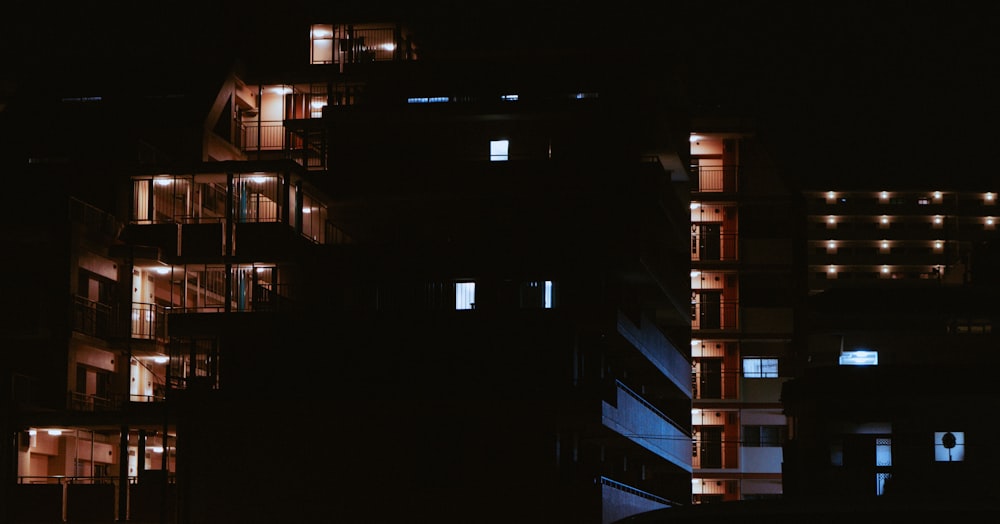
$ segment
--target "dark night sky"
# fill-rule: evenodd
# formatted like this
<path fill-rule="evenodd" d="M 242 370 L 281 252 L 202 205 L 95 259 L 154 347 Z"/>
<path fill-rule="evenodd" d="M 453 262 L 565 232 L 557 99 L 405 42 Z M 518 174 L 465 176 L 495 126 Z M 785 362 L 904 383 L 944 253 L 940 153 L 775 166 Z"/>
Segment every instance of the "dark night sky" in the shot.
<path fill-rule="evenodd" d="M 685 61 L 700 104 L 738 109 L 757 118 L 789 169 L 803 173 L 804 180 L 873 181 L 905 185 L 931 183 L 944 188 L 987 174 L 992 165 L 993 130 L 1000 114 L 996 100 L 1000 81 L 1000 17 L 982 3 L 902 2 L 661 1 L 650 7 L 634 1 L 616 9 L 583 8 L 587 4 L 566 2 L 488 4 L 494 12 L 467 2 L 402 3 L 290 1 L 258 5 L 233 2 L 149 5 L 118 11 L 111 7 L 94 8 L 80 3 L 49 10 L 42 2 L 14 1 L 26 14 L 21 17 L 4 17 L 3 38 L 12 39 L 2 50 L 6 71 L 38 71 L 41 65 L 56 65 L 54 82 L 124 55 L 132 65 L 115 74 L 123 79 L 141 63 L 135 58 L 144 55 L 176 75 L 191 67 L 212 67 L 230 50 L 238 48 L 273 58 L 270 47 L 305 54 L 299 41 L 304 25 L 314 20 L 334 21 L 354 15 L 378 19 L 381 12 L 409 17 L 421 31 L 447 31 L 449 45 L 526 45 L 534 39 L 598 39 L 630 32 L 652 50 L 662 46 L 664 59 Z M 139 42 L 130 48 L 117 45 L 123 39 Z"/>

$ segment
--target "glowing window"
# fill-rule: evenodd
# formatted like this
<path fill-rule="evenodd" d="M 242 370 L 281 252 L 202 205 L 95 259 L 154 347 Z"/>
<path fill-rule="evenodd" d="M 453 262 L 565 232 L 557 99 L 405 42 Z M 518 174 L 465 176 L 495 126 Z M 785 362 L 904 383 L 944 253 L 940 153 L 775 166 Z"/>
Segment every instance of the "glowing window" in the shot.
<path fill-rule="evenodd" d="M 475 282 L 457 282 L 455 285 L 455 310 L 470 310 L 475 308 Z"/>
<path fill-rule="evenodd" d="M 505 140 L 494 140 L 490 142 L 490 161 L 507 161 L 508 159 L 509 140 L 503 139 Z"/>
<path fill-rule="evenodd" d="M 537 308 L 550 309 L 554 307 L 554 283 L 551 281 L 530 281 L 521 283 L 520 296 L 520 306 L 526 308 Z"/>
<path fill-rule="evenodd" d="M 747 357 L 743 359 L 743 378 L 778 378 L 778 358 Z"/>
<path fill-rule="evenodd" d="M 317 24 L 312 26 L 310 33 L 311 49 L 311 64 L 318 64 L 331 63 L 333 60 L 333 41 L 334 34 L 332 25 Z"/>
<path fill-rule="evenodd" d="M 935 461 L 944 462 L 957 462 L 964 461 L 964 432 L 956 431 L 948 431 L 946 432 L 934 432 L 934 439 Z"/>

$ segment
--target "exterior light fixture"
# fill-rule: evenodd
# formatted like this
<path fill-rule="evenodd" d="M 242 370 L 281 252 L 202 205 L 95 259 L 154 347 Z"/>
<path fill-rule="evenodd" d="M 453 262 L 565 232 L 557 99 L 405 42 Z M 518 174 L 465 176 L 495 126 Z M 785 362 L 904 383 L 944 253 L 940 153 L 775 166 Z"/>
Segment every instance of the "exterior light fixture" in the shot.
<path fill-rule="evenodd" d="M 836 267 L 832 265 L 831 264 L 828 268 L 827 272 L 832 274 L 835 273 L 836 273 Z"/>
<path fill-rule="evenodd" d="M 943 243 L 940 241 L 936 241 L 934 244 L 934 248 L 936 249 L 940 249 L 943 247 Z"/>
<path fill-rule="evenodd" d="M 828 240 L 827 246 L 829 249 L 833 249 L 836 247 L 836 243 L 832 240 L 830 240 L 829 242 Z"/>
<path fill-rule="evenodd" d="M 169 273 L 171 268 L 167 267 L 157 267 L 156 269 L 155 267 L 155 272 L 161 275 L 165 275 Z"/>
<path fill-rule="evenodd" d="M 933 194 L 934 199 L 936 200 L 940 200 L 942 197 L 942 193 L 939 191 L 935 191 Z"/>
<path fill-rule="evenodd" d="M 835 198 L 835 194 L 833 191 L 829 191 L 828 193 L 827 191 L 827 198 L 831 200 L 832 200 Z"/>
<path fill-rule="evenodd" d="M 889 221 L 888 217 L 883 215 L 880 220 L 882 224 L 887 224 Z"/>
<path fill-rule="evenodd" d="M 831 215 L 831 216 L 828 217 L 827 222 L 829 224 L 834 224 L 835 222 L 835 217 Z"/>
<path fill-rule="evenodd" d="M 883 266 L 881 270 L 882 273 L 885 274 L 889 272 L 889 270 L 888 266 Z"/>
<path fill-rule="evenodd" d="M 889 243 L 886 241 L 882 241 L 881 243 L 881 247 L 884 249 L 886 249 L 889 247 Z"/>
<path fill-rule="evenodd" d="M 884 200 L 888 198 L 888 194 L 886 191 L 882 191 L 880 195 L 880 197 L 883 201 Z"/>
<path fill-rule="evenodd" d="M 985 199 L 988 201 L 993 201 L 995 197 L 994 193 L 990 192 L 985 194 Z"/>
<path fill-rule="evenodd" d="M 940 215 L 934 217 L 934 224 L 941 224 L 943 219 L 942 218 Z"/>
<path fill-rule="evenodd" d="M 994 219 L 991 217 L 987 217 L 986 220 L 986 225 L 990 226 L 994 225 Z"/>

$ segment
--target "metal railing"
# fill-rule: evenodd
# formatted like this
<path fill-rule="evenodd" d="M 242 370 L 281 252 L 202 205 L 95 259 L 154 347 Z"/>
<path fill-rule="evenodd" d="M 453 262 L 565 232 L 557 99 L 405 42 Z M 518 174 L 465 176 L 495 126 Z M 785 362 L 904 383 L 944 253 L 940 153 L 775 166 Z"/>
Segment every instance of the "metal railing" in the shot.
<path fill-rule="evenodd" d="M 75 198 L 70 197 L 69 202 L 69 217 L 71 222 L 85 225 L 91 231 L 97 232 L 112 237 L 117 237 L 122 227 L 122 223 L 111 214 L 94 206 Z"/>
<path fill-rule="evenodd" d="M 72 330 L 90 336 L 101 338 L 107 338 L 112 336 L 112 329 L 113 309 L 111 305 L 91 300 L 84 297 L 73 295 L 72 300 Z"/>
<path fill-rule="evenodd" d="M 696 330 L 719 330 L 726 331 L 739 329 L 739 301 L 720 301 L 722 302 L 711 304 L 706 304 L 698 302 L 692 302 L 691 307 L 691 329 Z"/>
<path fill-rule="evenodd" d="M 68 391 L 68 404 L 71 410 L 76 411 L 92 412 L 103 411 L 110 411 L 118 409 L 121 403 L 118 398 L 106 398 L 90 394 Z"/>
<path fill-rule="evenodd" d="M 692 166 L 692 176 L 695 182 L 694 185 L 696 191 L 703 192 L 737 192 L 737 180 L 738 166 L 700 167 Z"/>

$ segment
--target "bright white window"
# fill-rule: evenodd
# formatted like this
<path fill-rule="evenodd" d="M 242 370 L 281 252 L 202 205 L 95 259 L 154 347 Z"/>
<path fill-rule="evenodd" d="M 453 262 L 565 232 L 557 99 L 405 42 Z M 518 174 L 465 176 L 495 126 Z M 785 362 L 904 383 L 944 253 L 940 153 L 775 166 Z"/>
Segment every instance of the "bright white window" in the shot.
<path fill-rule="evenodd" d="M 957 431 L 934 432 L 935 461 L 954 462 L 964 461 L 964 432 Z"/>
<path fill-rule="evenodd" d="M 509 140 L 503 139 L 505 140 L 494 140 L 490 142 L 490 161 L 508 161 L 508 154 Z"/>
<path fill-rule="evenodd" d="M 778 378 L 778 358 L 747 357 L 743 359 L 743 378 Z"/>
<path fill-rule="evenodd" d="M 475 308 L 475 282 L 457 282 L 455 285 L 455 310 L 469 310 Z"/>

